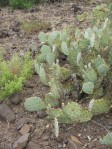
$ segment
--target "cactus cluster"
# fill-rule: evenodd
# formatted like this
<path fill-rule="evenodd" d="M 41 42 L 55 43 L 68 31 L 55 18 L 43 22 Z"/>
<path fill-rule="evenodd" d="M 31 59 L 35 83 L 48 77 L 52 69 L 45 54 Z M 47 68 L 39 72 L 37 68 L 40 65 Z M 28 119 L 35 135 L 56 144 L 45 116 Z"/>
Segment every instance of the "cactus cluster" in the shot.
<path fill-rule="evenodd" d="M 39 97 L 29 98 L 31 99 L 26 99 L 25 104 L 25 108 L 30 111 L 35 111 L 47 109 L 46 110 L 49 116 L 54 119 L 55 118 L 61 123 L 80 123 L 89 121 L 95 115 L 106 113 L 110 110 L 111 103 L 109 99 L 107 98 L 102 85 L 105 79 L 109 78 L 110 72 L 112 68 L 112 64 L 111 60 L 112 56 L 111 46 L 112 40 L 111 33 L 112 35 L 111 25 L 108 18 L 107 18 L 100 28 L 97 26 L 92 27 L 94 28 L 89 28 L 83 31 L 76 29 L 74 34 L 70 35 L 67 31 L 54 31 L 49 34 L 46 34 L 42 32 L 39 35 L 39 41 L 43 44 L 35 62 L 35 70 L 39 76 L 41 81 L 50 88 L 50 92 L 46 94 L 44 99 L 40 99 Z M 66 101 L 65 94 L 70 95 L 70 93 L 76 89 L 75 87 L 77 78 L 81 79 L 77 82 L 81 89 L 80 91 L 91 96 L 90 97 L 94 99 L 92 99 L 86 108 L 85 108 L 78 103 L 70 100 Z M 67 58 L 66 60 L 68 64 L 60 67 L 60 59 L 58 59 L 60 54 L 64 54 Z M 76 73 L 76 78 L 72 81 L 72 74 Z M 61 106 L 62 102 L 65 105 Z M 105 94 L 105 98 L 103 97 Z"/>
<path fill-rule="evenodd" d="M 76 102 L 70 101 L 72 102 L 69 102 L 60 109 L 60 108 L 55 109 L 54 107 L 58 104 L 57 103 L 56 101 L 54 103 L 52 99 L 50 102 L 49 100 L 49 104 L 47 102 L 46 104 L 46 99 L 44 100 L 38 97 L 33 97 L 26 99 L 24 105 L 26 109 L 27 110 L 32 112 L 34 111 L 38 111 L 46 109 L 48 114 L 51 118 L 57 118 L 60 123 L 65 123 L 69 124 L 74 123 L 80 123 L 90 121 L 93 116 L 105 113 L 107 113 L 110 109 L 111 102 L 106 99 L 91 100 L 91 101 L 86 109 L 81 106 L 81 105 Z M 48 108 L 48 107 L 51 103 L 51 105 L 53 108 Z M 57 104 L 53 104 L 55 103 L 56 103 Z"/>

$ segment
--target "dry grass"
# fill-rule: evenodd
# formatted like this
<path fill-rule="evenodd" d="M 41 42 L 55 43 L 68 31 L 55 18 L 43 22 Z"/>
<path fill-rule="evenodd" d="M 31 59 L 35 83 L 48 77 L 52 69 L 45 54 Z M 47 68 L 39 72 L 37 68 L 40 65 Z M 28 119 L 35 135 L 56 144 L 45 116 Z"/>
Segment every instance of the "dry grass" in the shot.
<path fill-rule="evenodd" d="M 22 21 L 22 28 L 25 32 L 27 34 L 32 34 L 41 30 L 43 31 L 47 31 L 47 30 L 51 29 L 51 23 L 39 20 L 40 21 L 36 21 L 28 22 Z"/>

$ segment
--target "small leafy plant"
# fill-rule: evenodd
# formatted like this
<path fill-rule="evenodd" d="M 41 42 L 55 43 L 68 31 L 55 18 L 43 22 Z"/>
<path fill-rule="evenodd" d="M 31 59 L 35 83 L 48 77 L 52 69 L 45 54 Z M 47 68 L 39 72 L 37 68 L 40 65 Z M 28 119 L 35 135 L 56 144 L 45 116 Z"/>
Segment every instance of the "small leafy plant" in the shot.
<path fill-rule="evenodd" d="M 3 7 L 9 4 L 9 0 L 1 0 L 0 2 L 0 6 Z"/>
<path fill-rule="evenodd" d="M 11 95 L 16 92 L 21 91 L 24 83 L 28 78 L 32 76 L 33 70 L 33 63 L 30 59 L 30 55 L 31 54 L 27 53 L 24 58 L 18 56 L 17 54 L 13 55 L 12 59 L 8 61 L 6 61 L 1 55 L 0 62 L 0 100 L 2 100 L 7 97 Z"/>
<path fill-rule="evenodd" d="M 9 0 L 9 5 L 14 9 L 27 9 L 32 7 L 34 3 L 34 1 L 28 0 Z"/>
<path fill-rule="evenodd" d="M 39 21 L 34 21 L 30 22 L 22 21 L 22 29 L 26 32 L 24 33 L 29 34 L 40 31 L 40 30 L 44 30 L 45 31 L 49 29 L 50 29 L 51 25 L 49 22 L 44 22 L 46 21 L 37 20 Z"/>

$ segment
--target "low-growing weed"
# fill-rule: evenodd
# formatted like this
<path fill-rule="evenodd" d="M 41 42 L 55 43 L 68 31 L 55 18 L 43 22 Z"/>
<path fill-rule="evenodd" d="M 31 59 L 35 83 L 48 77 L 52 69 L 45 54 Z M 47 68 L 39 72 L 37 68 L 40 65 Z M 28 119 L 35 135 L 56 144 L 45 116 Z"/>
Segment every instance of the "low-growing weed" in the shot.
<path fill-rule="evenodd" d="M 0 62 L 0 100 L 2 100 L 7 97 L 11 95 L 16 92 L 21 91 L 24 84 L 26 80 L 32 76 L 33 70 L 33 63 L 31 59 L 30 60 L 30 55 L 31 54 L 27 53 L 24 58 L 20 57 L 16 54 L 11 58 L 11 60 L 6 61 L 1 55 Z"/>
<path fill-rule="evenodd" d="M 31 34 L 35 32 L 37 32 L 41 30 L 44 30 L 45 31 L 51 28 L 51 24 L 49 22 L 38 20 L 39 21 L 34 21 L 30 22 L 22 21 L 22 28 L 25 32 L 27 34 Z"/>
<path fill-rule="evenodd" d="M 14 9 L 27 9 L 32 7 L 34 3 L 34 1 L 32 0 L 33 1 L 29 0 L 9 0 L 9 5 Z"/>

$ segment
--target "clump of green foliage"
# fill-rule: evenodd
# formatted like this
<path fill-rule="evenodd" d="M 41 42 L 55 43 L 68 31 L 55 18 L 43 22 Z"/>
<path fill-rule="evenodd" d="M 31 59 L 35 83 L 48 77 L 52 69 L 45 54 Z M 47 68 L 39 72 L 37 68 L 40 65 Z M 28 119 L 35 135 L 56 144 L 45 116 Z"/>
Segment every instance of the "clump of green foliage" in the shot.
<path fill-rule="evenodd" d="M 51 23 L 39 20 L 38 21 L 34 21 L 30 22 L 22 21 L 22 28 L 25 32 L 27 34 L 31 34 L 35 32 L 37 32 L 41 30 L 44 30 L 45 31 L 51 28 Z"/>
<path fill-rule="evenodd" d="M 1 0 L 0 2 L 0 6 L 3 7 L 9 4 L 9 0 Z"/>
<path fill-rule="evenodd" d="M 0 100 L 2 100 L 7 97 L 11 95 L 16 92 L 21 91 L 24 84 L 26 80 L 32 76 L 33 70 L 33 63 L 30 59 L 30 54 L 28 53 L 23 57 L 25 58 L 20 57 L 16 54 L 14 54 L 12 58 L 10 59 L 12 60 L 6 61 L 2 55 L 1 54 L 0 61 Z"/>
<path fill-rule="evenodd" d="M 34 1 L 28 0 L 9 0 L 9 5 L 14 9 L 27 9 L 32 7 L 34 3 Z"/>

